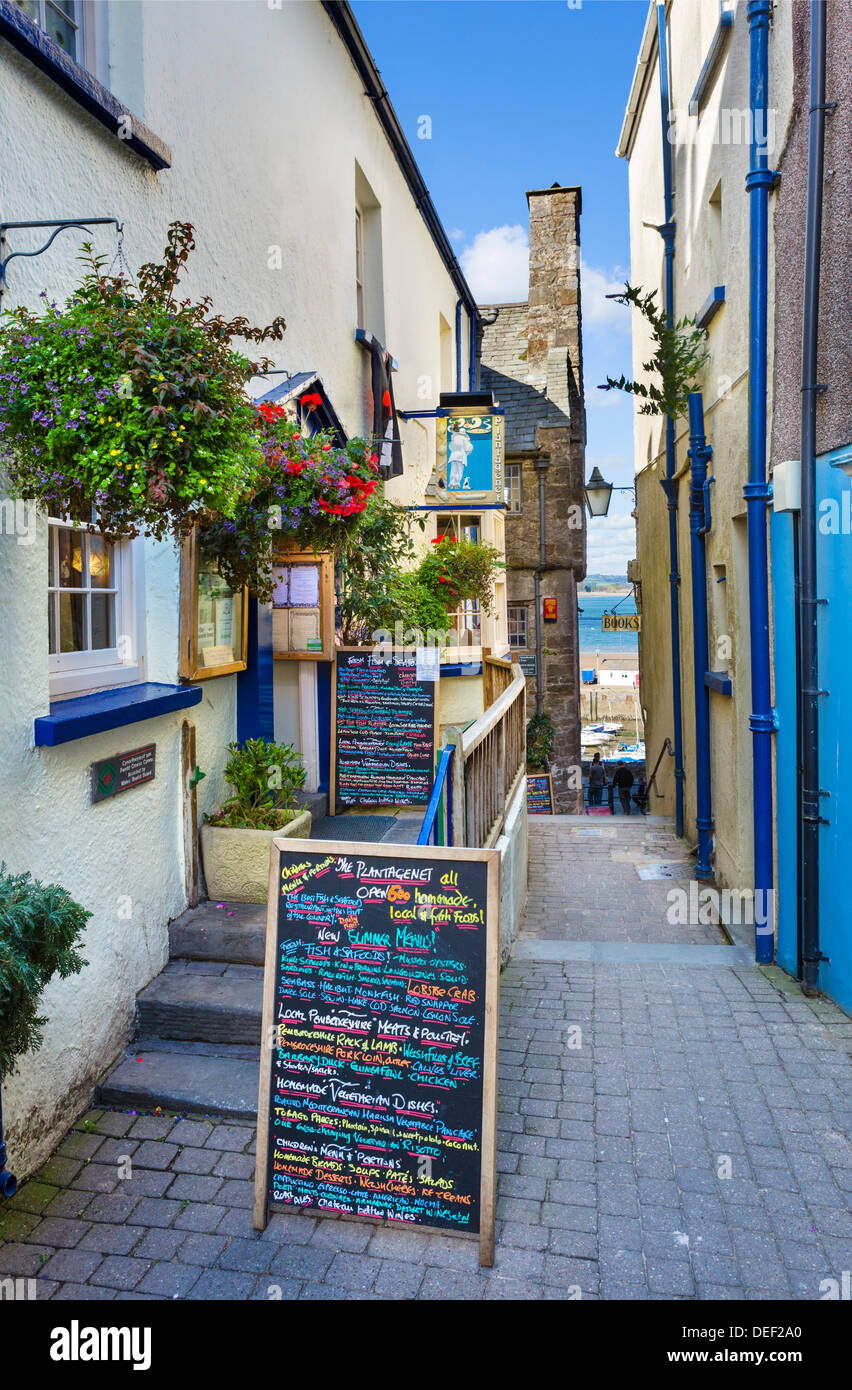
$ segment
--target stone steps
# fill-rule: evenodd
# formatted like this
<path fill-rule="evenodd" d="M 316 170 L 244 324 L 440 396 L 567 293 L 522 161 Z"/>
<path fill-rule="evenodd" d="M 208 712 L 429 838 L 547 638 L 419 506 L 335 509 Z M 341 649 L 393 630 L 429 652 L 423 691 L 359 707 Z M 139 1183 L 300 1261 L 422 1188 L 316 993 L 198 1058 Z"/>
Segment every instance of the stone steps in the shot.
<path fill-rule="evenodd" d="M 158 1107 L 179 1113 L 211 1114 L 252 1121 L 256 1119 L 259 1078 L 259 1050 L 221 1045 L 215 1050 L 170 1050 L 159 1041 L 149 1046 L 142 1040 L 122 1058 L 100 1085 L 97 1095 L 98 1105 L 150 1111 Z"/>
<path fill-rule="evenodd" d="M 170 924 L 170 963 L 137 997 L 136 1040 L 102 1080 L 96 1094 L 96 1104 L 147 1111 L 160 1108 L 181 1113 L 202 1113 L 249 1120 L 256 1119 L 261 1029 L 266 906 L 204 902 Z"/>
<path fill-rule="evenodd" d="M 257 966 L 212 964 L 208 969 L 185 970 L 182 962 L 171 963 L 137 998 L 137 1019 L 139 1032 L 164 1038 L 189 1041 L 260 1044 L 263 970 Z"/>

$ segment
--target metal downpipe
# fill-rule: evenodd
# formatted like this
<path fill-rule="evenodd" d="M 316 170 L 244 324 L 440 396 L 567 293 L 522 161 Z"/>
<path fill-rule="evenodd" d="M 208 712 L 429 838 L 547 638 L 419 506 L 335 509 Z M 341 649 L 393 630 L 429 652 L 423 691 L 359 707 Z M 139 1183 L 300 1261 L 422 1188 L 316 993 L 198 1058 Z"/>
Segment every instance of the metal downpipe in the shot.
<path fill-rule="evenodd" d="M 817 624 L 816 407 L 820 387 L 817 381 L 821 237 L 824 164 L 826 16 L 824 0 L 812 0 L 810 35 L 810 99 L 805 248 L 805 267 L 802 353 L 801 464 L 801 575 L 800 608 L 802 741 L 801 835 L 802 969 L 804 994 L 813 995 L 819 991 L 820 936 L 819 927 L 819 828 L 820 824 L 818 628 Z"/>
<path fill-rule="evenodd" d="M 669 516 L 669 564 L 673 735 L 675 770 L 675 819 L 677 836 L 682 838 L 684 829 L 684 784 L 682 720 L 681 664 L 679 613 L 679 590 L 680 580 L 678 556 L 677 503 L 678 484 L 675 480 L 675 422 L 667 416 L 665 433 L 666 477 L 661 481 L 666 497 Z M 675 225 L 673 217 L 670 126 L 670 106 L 665 4 L 657 3 L 658 60 L 660 87 L 665 224 L 659 228 L 664 243 L 665 277 L 665 312 L 670 323 L 674 319 L 674 279 Z"/>
<path fill-rule="evenodd" d="M 701 881 L 715 877 L 711 863 L 713 822 L 712 817 L 709 694 L 704 678 L 708 665 L 708 630 L 705 538 L 710 522 L 705 501 L 708 465 L 713 449 L 706 444 L 702 393 L 692 392 L 688 399 L 691 470 L 689 521 L 690 525 L 696 755 L 696 826 L 699 847 L 694 876 Z"/>
<path fill-rule="evenodd" d="M 758 963 L 771 963 L 774 952 L 774 902 L 772 740 L 776 721 L 771 703 L 769 628 L 767 505 L 770 495 L 766 476 L 767 448 L 768 198 L 776 176 L 768 167 L 767 125 L 768 87 L 768 44 L 771 0 L 748 0 L 747 12 L 750 38 L 750 105 L 752 126 L 751 159 L 746 185 L 749 197 L 750 263 L 749 332 L 748 479 L 743 491 L 747 502 L 749 596 L 752 712 L 749 721 L 753 736 L 753 785 L 755 958 Z"/>

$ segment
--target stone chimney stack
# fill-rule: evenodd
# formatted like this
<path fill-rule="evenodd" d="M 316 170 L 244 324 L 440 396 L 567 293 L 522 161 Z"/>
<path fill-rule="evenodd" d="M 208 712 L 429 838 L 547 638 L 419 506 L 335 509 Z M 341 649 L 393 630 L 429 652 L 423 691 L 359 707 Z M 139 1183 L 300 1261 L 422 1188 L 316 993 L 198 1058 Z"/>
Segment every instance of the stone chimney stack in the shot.
<path fill-rule="evenodd" d="M 546 393 L 552 402 L 572 417 L 572 434 L 583 435 L 579 220 L 581 209 L 581 191 L 579 187 L 563 187 L 555 183 L 550 189 L 528 191 L 530 256 L 529 273 L 527 378 L 531 385 Z"/>

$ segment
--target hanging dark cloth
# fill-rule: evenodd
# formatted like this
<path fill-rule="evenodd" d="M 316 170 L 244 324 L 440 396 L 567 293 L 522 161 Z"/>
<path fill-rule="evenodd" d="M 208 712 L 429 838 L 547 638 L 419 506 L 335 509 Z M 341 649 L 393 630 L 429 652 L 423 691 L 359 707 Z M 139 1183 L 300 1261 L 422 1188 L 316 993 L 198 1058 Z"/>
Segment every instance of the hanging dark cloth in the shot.
<path fill-rule="evenodd" d="M 373 431 L 382 474 L 386 479 L 403 475 L 402 447 L 396 415 L 392 383 L 391 355 L 372 337 L 369 341 L 369 349 L 371 356 L 371 379 L 373 399 Z"/>

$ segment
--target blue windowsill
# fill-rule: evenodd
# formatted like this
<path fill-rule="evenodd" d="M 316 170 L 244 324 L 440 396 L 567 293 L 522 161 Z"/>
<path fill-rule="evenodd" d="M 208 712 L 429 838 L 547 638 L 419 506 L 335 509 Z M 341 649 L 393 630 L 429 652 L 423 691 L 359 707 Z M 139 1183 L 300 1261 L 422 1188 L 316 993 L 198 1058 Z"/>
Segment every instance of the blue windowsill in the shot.
<path fill-rule="evenodd" d="M 170 685 L 163 683 L 144 682 L 51 703 L 49 715 L 37 717 L 34 722 L 34 741 L 37 746 L 55 746 L 113 729 L 177 711 L 200 703 L 203 693 L 200 687 Z"/>
<path fill-rule="evenodd" d="M 121 143 L 133 150 L 157 170 L 171 167 L 172 156 L 169 147 L 151 131 L 84 68 L 73 59 L 11 0 L 0 0 L 0 35 L 51 79 L 76 102 L 113 134 L 120 135 Z"/>
<path fill-rule="evenodd" d="M 710 294 L 696 315 L 696 323 L 698 327 L 706 329 L 725 301 L 725 286 L 715 286 Z"/>
<path fill-rule="evenodd" d="M 704 676 L 704 683 L 707 688 L 715 691 L 723 695 L 732 696 L 732 681 L 729 675 L 725 672 L 707 671 Z"/>

